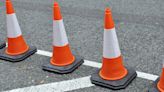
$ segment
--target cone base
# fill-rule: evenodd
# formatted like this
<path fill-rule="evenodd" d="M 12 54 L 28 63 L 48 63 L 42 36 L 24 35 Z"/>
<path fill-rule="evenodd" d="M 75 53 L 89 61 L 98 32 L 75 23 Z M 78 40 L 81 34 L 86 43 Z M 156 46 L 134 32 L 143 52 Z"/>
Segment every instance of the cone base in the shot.
<path fill-rule="evenodd" d="M 25 60 L 25 59 L 34 54 L 37 50 L 37 48 L 33 46 L 30 46 L 28 51 L 22 54 L 13 56 L 14 55 L 9 55 L 5 53 L 5 51 L 6 49 L 1 50 L 0 53 L 0 59 L 12 62 L 17 62 Z"/>
<path fill-rule="evenodd" d="M 159 77 L 152 85 L 149 89 L 148 92 L 160 92 L 157 87 L 157 86 L 159 79 Z"/>
<path fill-rule="evenodd" d="M 0 49 L 4 48 L 6 45 L 6 43 L 4 42 L 0 42 Z"/>
<path fill-rule="evenodd" d="M 43 70 L 56 73 L 63 74 L 71 73 L 72 72 L 76 69 L 83 63 L 84 63 L 84 61 L 81 57 L 77 56 L 75 56 L 75 59 L 73 63 L 69 65 L 65 66 L 55 66 L 51 64 L 48 62 L 48 63 L 43 65 L 42 68 Z"/>
<path fill-rule="evenodd" d="M 132 80 L 136 78 L 137 74 L 135 70 L 134 69 L 130 67 L 126 67 L 127 71 L 128 69 L 128 73 L 124 78 L 117 80 L 106 80 L 102 79 L 99 75 L 99 71 L 101 70 L 96 70 L 96 73 L 92 74 L 91 77 L 91 81 L 93 84 L 108 88 L 110 89 L 117 90 L 126 88 L 132 81 Z"/>

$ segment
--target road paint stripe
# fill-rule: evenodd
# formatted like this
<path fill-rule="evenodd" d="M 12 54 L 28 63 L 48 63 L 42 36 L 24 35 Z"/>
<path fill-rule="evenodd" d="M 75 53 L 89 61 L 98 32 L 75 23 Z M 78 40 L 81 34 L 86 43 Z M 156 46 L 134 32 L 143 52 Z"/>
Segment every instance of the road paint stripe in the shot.
<path fill-rule="evenodd" d="M 28 87 L 15 89 L 7 91 L 3 91 L 6 92 L 47 92 L 45 91 L 50 92 L 57 92 L 70 91 L 82 88 L 90 87 L 95 86 L 95 85 L 91 83 L 90 78 L 90 76 L 87 76 L 85 77 L 69 80 L 57 82 L 46 84 L 39 85 L 35 86 Z M 155 81 L 158 77 L 159 76 L 147 73 L 137 71 L 137 77 L 149 80 Z M 84 60 L 84 64 L 82 65 L 84 65 L 96 68 L 101 68 L 102 64 L 97 62 L 86 60 Z M 40 55 L 45 56 L 51 57 L 52 55 L 52 53 L 47 51 L 39 50 L 38 50 L 36 54 Z"/>
<path fill-rule="evenodd" d="M 97 68 L 101 68 L 102 64 L 97 62 L 86 60 L 85 59 L 83 65 L 84 65 Z"/>
<path fill-rule="evenodd" d="M 159 76 L 152 74 L 142 72 L 138 71 L 136 71 L 137 73 L 137 77 L 149 80 L 155 81 Z"/>
<path fill-rule="evenodd" d="M 47 51 L 39 50 L 37 50 L 36 54 L 45 56 L 50 57 L 52 56 L 52 53 Z"/>
<path fill-rule="evenodd" d="M 152 74 L 142 72 L 138 71 L 137 72 L 137 77 L 144 79 L 155 81 L 159 76 Z M 84 60 L 83 66 L 84 65 L 97 68 L 101 68 L 102 64 L 94 61 Z M 39 50 L 38 49 L 37 54 L 40 55 L 51 57 L 52 55 L 52 53 L 47 51 Z"/>
<path fill-rule="evenodd" d="M 57 92 L 70 91 L 82 88 L 90 87 L 94 86 L 90 81 L 90 76 L 86 76 L 88 77 L 84 77 L 70 80 L 58 82 L 53 83 L 45 84 L 34 86 L 22 88 L 10 90 L 11 91 L 3 91 L 6 92 Z"/>

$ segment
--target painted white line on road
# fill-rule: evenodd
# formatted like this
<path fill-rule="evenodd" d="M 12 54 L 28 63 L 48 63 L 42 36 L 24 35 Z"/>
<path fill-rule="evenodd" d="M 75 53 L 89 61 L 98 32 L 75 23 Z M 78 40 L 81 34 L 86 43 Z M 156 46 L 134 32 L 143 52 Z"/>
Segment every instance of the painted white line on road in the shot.
<path fill-rule="evenodd" d="M 137 72 L 137 77 L 149 80 L 155 81 L 159 76 L 151 74 L 138 71 Z"/>
<path fill-rule="evenodd" d="M 85 59 L 83 65 L 84 65 L 97 68 L 101 68 L 102 64 L 97 62 L 86 60 Z"/>
<path fill-rule="evenodd" d="M 137 77 L 149 80 L 155 81 L 158 77 L 159 76 L 151 74 L 138 71 L 137 72 Z M 86 60 L 85 59 L 83 65 L 84 65 L 97 68 L 101 68 L 102 64 L 97 62 Z M 37 54 L 40 55 L 51 57 L 52 55 L 52 53 L 47 51 L 39 50 L 38 49 Z"/>
<path fill-rule="evenodd" d="M 36 54 L 37 54 L 50 57 L 52 56 L 52 53 L 47 51 L 39 50 L 37 50 Z"/>
<path fill-rule="evenodd" d="M 86 76 L 88 77 L 84 77 L 70 80 L 58 82 L 53 83 L 45 84 L 34 86 L 22 88 L 10 90 L 11 91 L 3 91 L 6 92 L 57 92 L 70 91 L 82 88 L 90 87 L 94 86 L 90 81 L 90 76 Z"/>

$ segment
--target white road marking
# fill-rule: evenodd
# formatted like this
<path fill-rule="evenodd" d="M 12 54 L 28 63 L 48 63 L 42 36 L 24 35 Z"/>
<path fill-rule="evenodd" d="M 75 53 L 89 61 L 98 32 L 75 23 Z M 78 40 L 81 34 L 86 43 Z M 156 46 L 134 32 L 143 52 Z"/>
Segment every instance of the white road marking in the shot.
<path fill-rule="evenodd" d="M 88 77 L 84 77 L 70 80 L 58 82 L 46 84 L 34 86 L 22 88 L 10 90 L 11 91 L 4 91 L 7 92 L 58 92 L 69 91 L 78 89 L 83 88 L 95 86 L 90 82 L 90 76 L 86 76 Z"/>
<path fill-rule="evenodd" d="M 50 57 L 52 56 L 52 53 L 47 51 L 39 50 L 37 50 L 36 54 L 45 56 Z"/>
<path fill-rule="evenodd" d="M 85 77 L 69 80 L 57 82 L 46 84 L 39 85 L 35 86 L 28 87 L 15 89 L 7 91 L 3 91 L 6 92 L 58 92 L 69 91 L 78 89 L 82 88 L 91 87 L 95 85 L 91 83 L 90 80 L 90 76 L 86 76 L 88 77 Z M 137 71 L 137 77 L 149 80 L 155 81 L 158 77 L 159 76 L 147 73 Z M 96 68 L 101 68 L 102 64 L 97 62 L 86 60 L 84 60 L 84 64 L 82 65 L 84 65 Z M 39 50 L 38 50 L 36 54 L 50 57 L 52 56 L 52 53 L 47 51 Z"/>
<path fill-rule="evenodd" d="M 137 72 L 137 77 L 149 80 L 155 81 L 159 76 L 151 74 L 138 71 Z"/>
<path fill-rule="evenodd" d="M 137 77 L 149 80 L 155 81 L 158 77 L 159 76 L 151 74 L 138 71 L 137 72 Z M 85 59 L 83 65 L 84 65 L 97 68 L 101 68 L 102 64 L 97 62 L 86 60 Z M 47 51 L 39 50 L 38 50 L 37 54 L 40 55 L 51 57 L 52 55 L 52 53 Z"/>
<path fill-rule="evenodd" d="M 86 60 L 85 59 L 83 65 L 84 65 L 97 68 L 101 68 L 102 64 L 97 62 Z"/>

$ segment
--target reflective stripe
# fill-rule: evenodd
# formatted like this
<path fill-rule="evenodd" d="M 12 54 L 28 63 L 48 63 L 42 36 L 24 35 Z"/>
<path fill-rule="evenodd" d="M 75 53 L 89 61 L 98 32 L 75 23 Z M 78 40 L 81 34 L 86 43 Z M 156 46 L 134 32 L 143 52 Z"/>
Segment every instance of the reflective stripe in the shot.
<path fill-rule="evenodd" d="M 15 14 L 7 14 L 7 37 L 10 38 L 15 38 L 21 35 L 22 35 L 20 27 L 18 23 L 17 18 Z"/>
<path fill-rule="evenodd" d="M 56 20 L 54 21 L 53 22 L 53 46 L 64 46 L 68 44 L 68 41 L 65 29 L 63 22 L 63 20 Z"/>
<path fill-rule="evenodd" d="M 115 28 L 111 29 L 104 29 L 104 35 L 103 50 L 103 57 L 106 58 L 115 58 L 120 56 L 121 54 L 119 46 L 117 37 L 116 33 Z"/>

